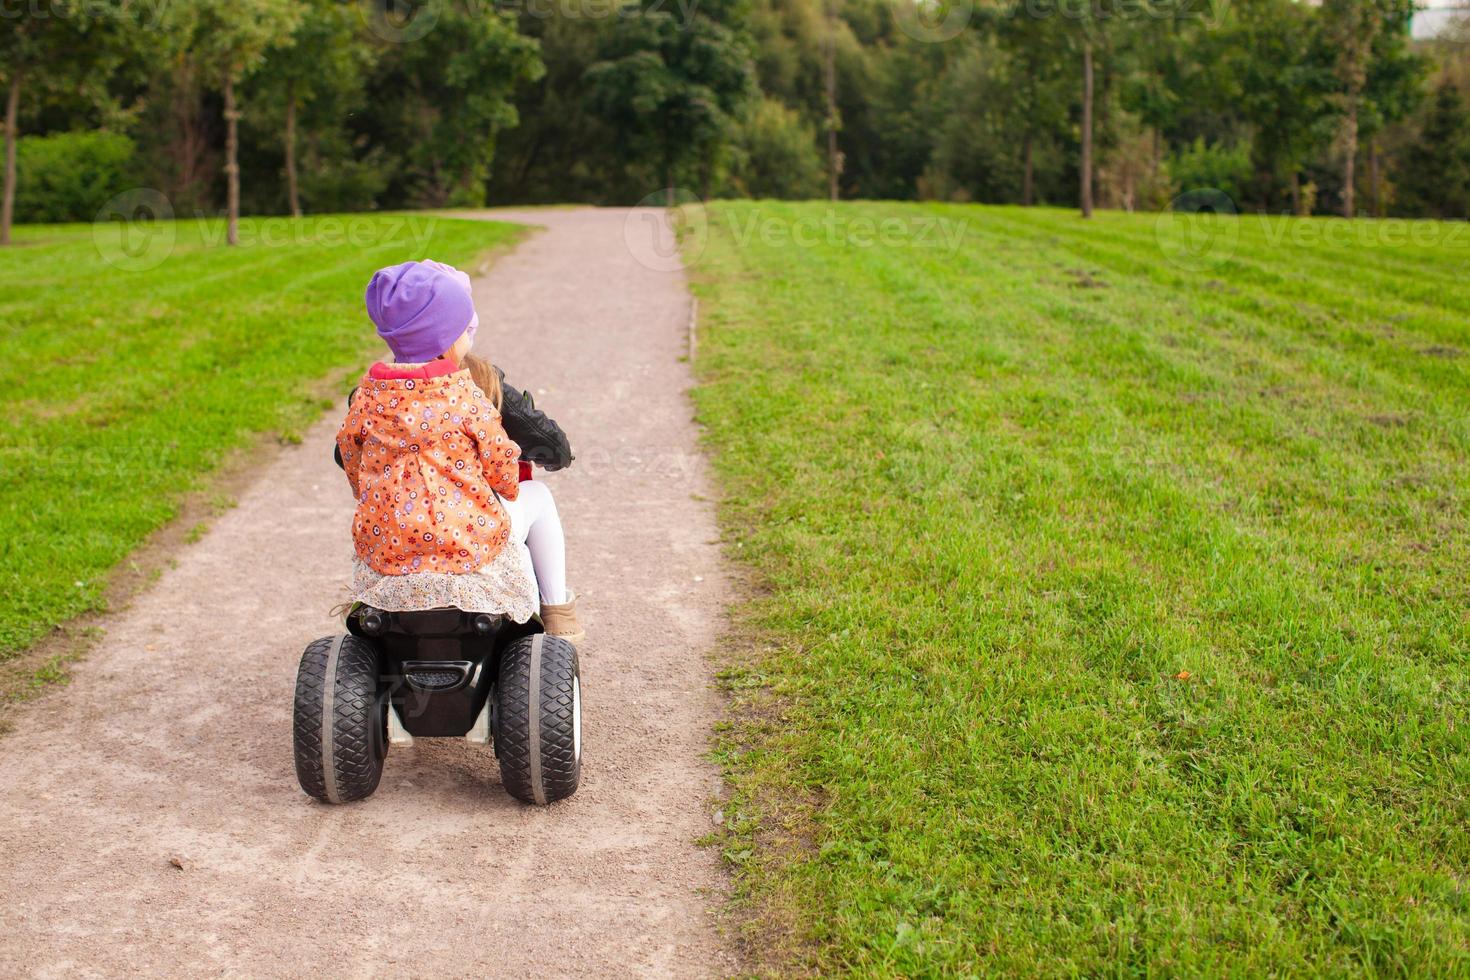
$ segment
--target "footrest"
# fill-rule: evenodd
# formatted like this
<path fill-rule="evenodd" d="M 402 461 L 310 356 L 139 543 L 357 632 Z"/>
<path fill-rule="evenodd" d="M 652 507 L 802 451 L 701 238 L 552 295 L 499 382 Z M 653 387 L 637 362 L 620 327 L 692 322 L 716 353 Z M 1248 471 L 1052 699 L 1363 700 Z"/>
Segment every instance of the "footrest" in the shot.
<path fill-rule="evenodd" d="M 468 661 L 439 661 L 404 661 L 403 666 L 404 679 L 411 688 L 427 693 L 440 694 L 455 691 L 467 684 L 474 670 L 474 664 Z"/>

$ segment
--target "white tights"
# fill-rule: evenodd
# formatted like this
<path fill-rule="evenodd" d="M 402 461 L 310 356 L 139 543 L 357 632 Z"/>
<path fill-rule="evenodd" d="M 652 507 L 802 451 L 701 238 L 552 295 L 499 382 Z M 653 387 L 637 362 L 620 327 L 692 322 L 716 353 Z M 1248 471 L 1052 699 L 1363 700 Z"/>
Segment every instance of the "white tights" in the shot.
<path fill-rule="evenodd" d="M 564 534 L 554 500 L 549 488 L 543 482 L 532 480 L 520 482 L 518 498 L 514 501 L 502 498 L 502 503 L 511 521 L 513 539 L 528 549 L 543 604 L 558 605 L 567 601 Z"/>

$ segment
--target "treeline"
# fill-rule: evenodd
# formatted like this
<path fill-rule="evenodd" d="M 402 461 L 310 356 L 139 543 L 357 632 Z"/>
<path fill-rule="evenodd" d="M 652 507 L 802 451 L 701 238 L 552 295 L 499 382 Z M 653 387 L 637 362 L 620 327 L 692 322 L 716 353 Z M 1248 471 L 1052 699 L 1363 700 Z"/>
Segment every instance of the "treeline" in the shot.
<path fill-rule="evenodd" d="M 387 0 L 23 0 L 0 9 L 0 84 L 5 100 L 6 169 L 0 234 L 19 221 L 88 220 L 118 190 L 140 186 L 161 190 L 177 213 L 290 213 L 557 201 L 633 203 L 676 187 L 699 196 L 919 198 L 1157 209 L 1182 192 L 1214 187 L 1238 207 L 1280 212 L 1470 216 L 1470 61 L 1463 35 L 1418 45 L 1409 38 L 1412 0 L 1236 0 L 1211 6 L 1199 0 L 717 0 Z"/>
<path fill-rule="evenodd" d="M 0 76 L 6 92 L 7 216 L 13 187 L 21 220 L 88 220 L 119 186 L 144 186 L 164 192 L 175 213 L 345 211 L 397 206 L 481 204 L 498 133 L 517 122 L 513 95 L 544 71 L 535 42 L 518 31 L 513 18 L 471 5 L 435 2 L 420 18 L 395 18 L 392 8 L 339 0 L 22 0 L 0 13 Z"/>
<path fill-rule="evenodd" d="M 502 137 L 488 191 L 493 201 L 632 201 L 667 181 L 659 166 L 673 166 L 675 183 L 699 195 L 942 199 L 1128 208 L 1160 208 L 1185 191 L 1217 188 L 1239 208 L 1301 213 L 1388 214 L 1464 217 L 1470 212 L 1470 64 L 1464 37 L 1417 45 L 1410 39 L 1413 0 L 1114 0 L 684 0 L 696 8 L 646 3 L 637 22 L 524 12 L 520 30 L 538 39 L 547 73 L 516 99 L 522 124 Z M 682 156 L 656 161 L 645 142 L 661 118 L 686 134 Z M 731 42 L 748 53 L 748 71 L 701 74 Z M 600 88 L 609 54 L 622 57 L 621 87 L 612 99 Z M 663 21 L 673 33 L 663 36 L 647 22 Z"/>

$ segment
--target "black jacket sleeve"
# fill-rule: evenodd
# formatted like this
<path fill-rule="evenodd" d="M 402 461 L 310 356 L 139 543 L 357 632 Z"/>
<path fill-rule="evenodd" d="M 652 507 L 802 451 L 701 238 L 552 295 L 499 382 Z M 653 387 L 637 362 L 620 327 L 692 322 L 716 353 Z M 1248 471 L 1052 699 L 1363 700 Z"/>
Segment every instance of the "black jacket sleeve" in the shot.
<path fill-rule="evenodd" d="M 497 365 L 496 370 L 502 382 L 502 424 L 508 436 L 520 447 L 522 459 L 552 471 L 563 469 L 575 459 L 568 438 L 557 423 L 536 407 L 530 393 L 517 389 L 504 382 L 504 372 Z"/>
<path fill-rule="evenodd" d="M 497 365 L 496 370 L 502 382 L 502 425 L 509 437 L 520 447 L 521 458 L 551 471 L 563 469 L 573 461 L 574 457 L 566 434 L 553 420 L 535 406 L 532 396 L 505 383 L 503 371 Z M 334 460 L 339 467 L 343 466 L 340 450 L 334 446 Z M 348 397 L 349 406 L 356 389 Z"/>

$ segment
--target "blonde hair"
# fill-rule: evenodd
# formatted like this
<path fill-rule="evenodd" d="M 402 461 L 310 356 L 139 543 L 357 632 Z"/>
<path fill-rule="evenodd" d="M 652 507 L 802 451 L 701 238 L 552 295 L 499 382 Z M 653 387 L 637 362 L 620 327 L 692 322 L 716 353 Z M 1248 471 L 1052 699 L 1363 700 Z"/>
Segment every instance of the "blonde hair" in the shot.
<path fill-rule="evenodd" d="M 490 362 L 474 354 L 466 354 L 462 360 L 462 366 L 469 370 L 473 381 L 487 396 L 498 412 L 502 407 L 503 393 L 499 374 Z"/>

